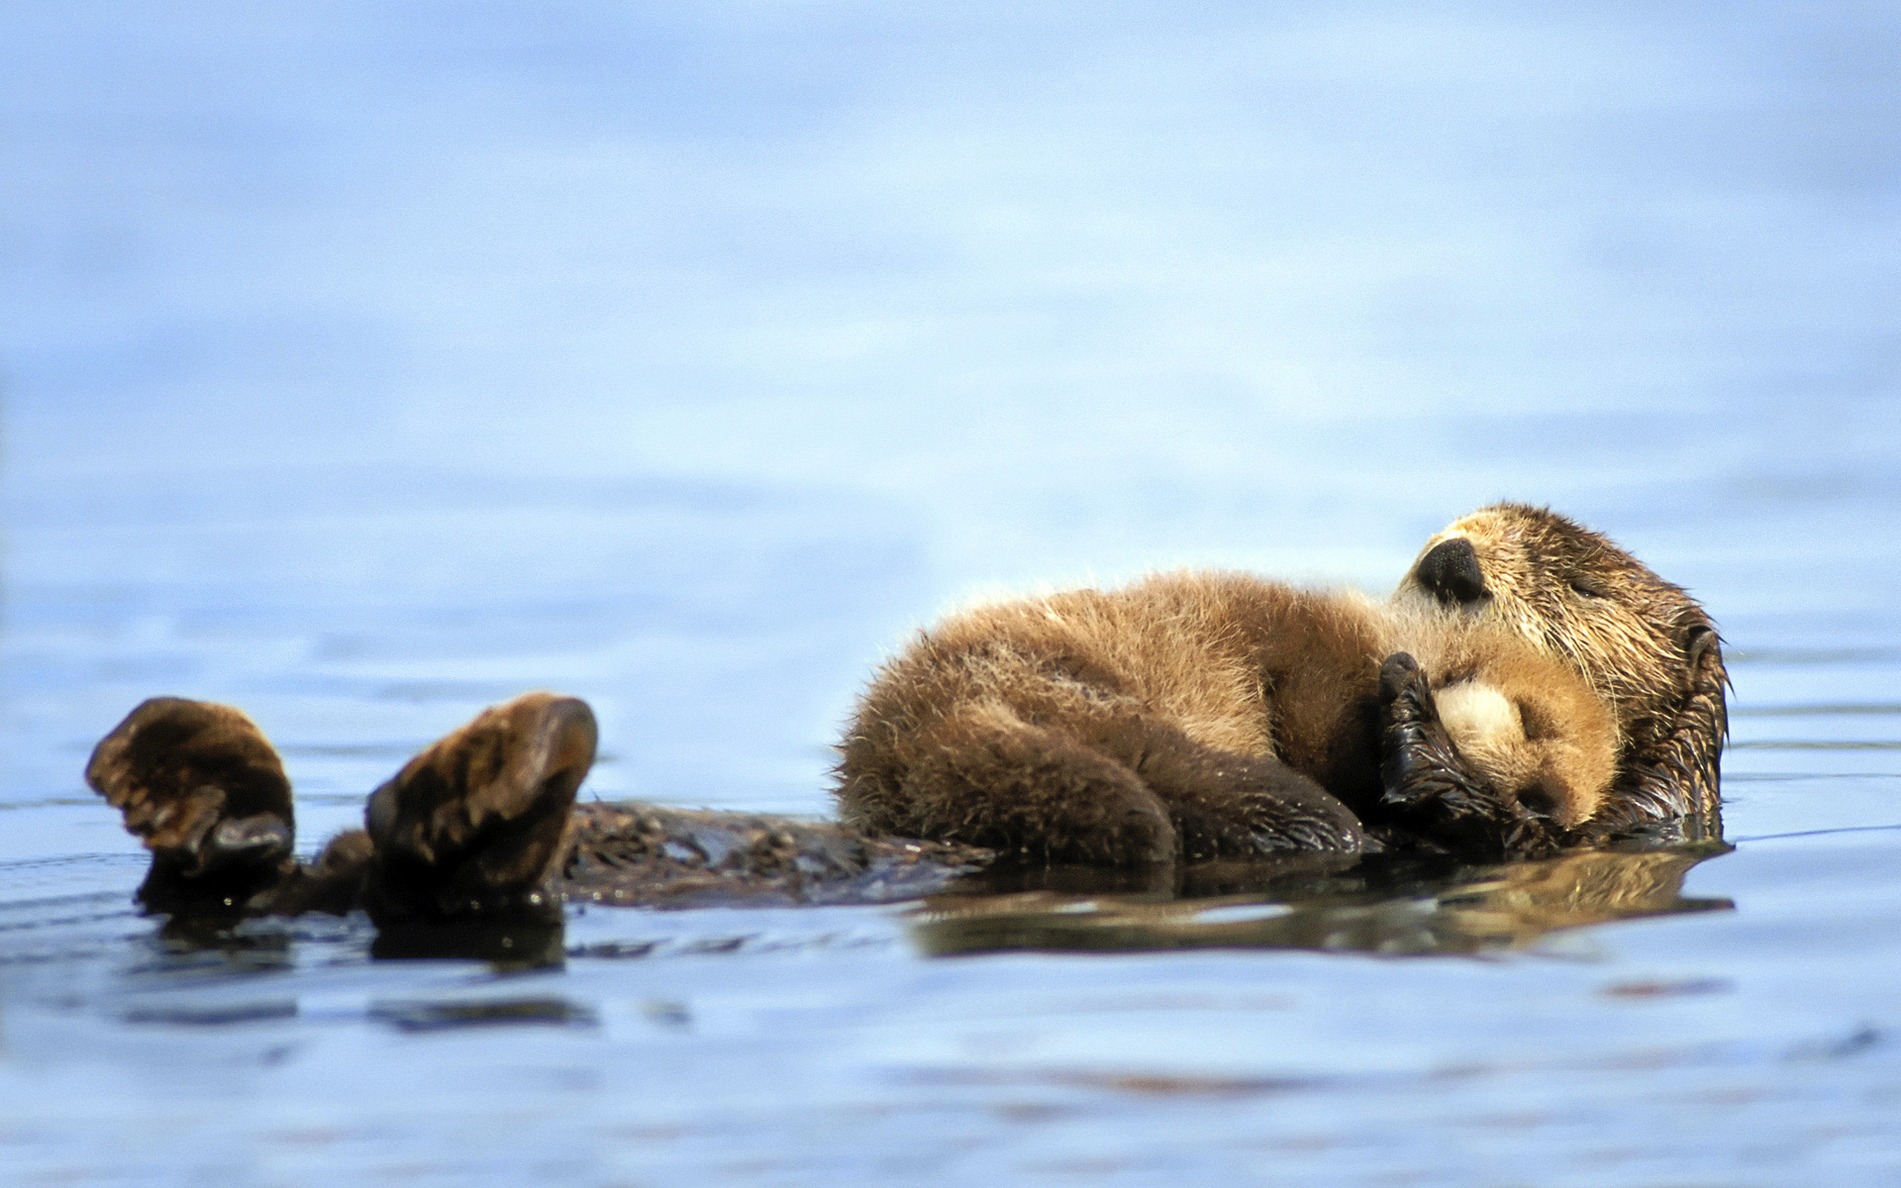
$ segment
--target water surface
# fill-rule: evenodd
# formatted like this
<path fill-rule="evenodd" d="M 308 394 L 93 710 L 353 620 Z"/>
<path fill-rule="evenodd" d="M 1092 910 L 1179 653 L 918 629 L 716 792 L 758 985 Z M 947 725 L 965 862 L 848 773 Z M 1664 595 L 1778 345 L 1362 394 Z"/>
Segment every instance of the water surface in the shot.
<path fill-rule="evenodd" d="M 140 6 L 75 2 L 0 10 L 0 425 L 4 430 L 4 604 L 0 621 L 0 1160 L 19 1183 L 853 1183 L 1882 1184 L 1901 1174 L 1901 602 L 1901 359 L 1892 311 L 1901 307 L 1901 22 L 1881 6 L 1106 5 L 676 4 Z M 78 778 L 90 745 L 143 696 L 168 692 L 242 704 L 284 750 L 310 850 L 410 753 L 494 700 L 541 686 L 586 696 L 601 715 L 604 755 L 583 796 L 822 814 L 829 743 L 867 670 L 919 623 L 974 596 L 1204 564 L 1386 589 L 1440 523 L 1499 496 L 1550 503 L 1606 531 L 1704 599 L 1723 627 L 1736 686 L 1724 789 L 1729 853 L 1587 860 L 1588 870 L 1317 872 L 1194 888 L 1031 885 L 908 907 L 571 912 L 559 938 L 520 938 L 528 957 L 393 959 L 362 920 L 257 921 L 226 937 L 173 933 L 131 909 L 141 856 Z M 1583 904 L 1552 895 L 1569 877 L 1625 889 Z"/>

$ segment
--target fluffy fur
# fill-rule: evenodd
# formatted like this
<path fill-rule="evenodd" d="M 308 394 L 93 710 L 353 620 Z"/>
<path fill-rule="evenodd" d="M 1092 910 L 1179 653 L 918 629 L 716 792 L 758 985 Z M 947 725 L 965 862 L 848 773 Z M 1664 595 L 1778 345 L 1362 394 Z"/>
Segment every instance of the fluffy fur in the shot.
<path fill-rule="evenodd" d="M 1301 590 L 1239 573 L 1189 573 L 1152 578 L 1116 591 L 1083 590 L 970 610 L 925 633 L 878 674 L 861 700 L 841 747 L 837 796 L 843 819 L 871 831 L 976 844 L 1052 862 L 1138 864 L 1303 850 L 1357 850 L 1382 803 L 1380 678 L 1382 661 L 1400 651 L 1415 654 L 1437 685 L 1457 687 L 1463 711 L 1446 723 L 1470 773 L 1498 801 L 1572 827 L 1594 814 L 1611 780 L 1618 736 L 1604 705 L 1574 670 L 1508 631 L 1425 607 L 1381 606 L 1356 593 Z"/>

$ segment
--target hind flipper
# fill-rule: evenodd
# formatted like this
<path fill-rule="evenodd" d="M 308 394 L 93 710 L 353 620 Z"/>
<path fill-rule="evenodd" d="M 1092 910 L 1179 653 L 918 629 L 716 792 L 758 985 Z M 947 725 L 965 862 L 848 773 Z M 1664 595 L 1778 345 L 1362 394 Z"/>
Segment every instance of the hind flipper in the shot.
<path fill-rule="evenodd" d="M 1350 809 L 1318 784 L 1275 758 L 1243 755 L 1199 743 L 1171 728 L 1153 725 L 1145 732 L 1136 771 L 1169 808 L 1185 860 L 1262 857 L 1298 852 L 1357 853 L 1366 847 L 1361 825 Z"/>
<path fill-rule="evenodd" d="M 366 895 L 371 915 L 380 921 L 546 912 L 552 902 L 541 888 L 560 849 L 577 789 L 594 761 L 597 736 L 595 718 L 585 702 L 548 693 L 531 693 L 489 709 L 413 758 L 397 775 L 373 793 L 366 809 L 366 828 L 375 848 Z"/>
<path fill-rule="evenodd" d="M 1002 707 L 977 705 L 944 720 L 906 743 L 906 755 L 898 762 L 862 738 L 848 739 L 839 802 L 845 822 L 873 833 L 962 843 L 1041 863 L 1131 866 L 1171 863 L 1178 856 L 1177 840 L 1165 806 L 1127 765 L 1063 730 L 1029 724 Z"/>
<path fill-rule="evenodd" d="M 290 785 L 275 750 L 248 716 L 230 706 L 170 697 L 149 699 L 133 710 L 93 751 L 84 775 L 90 786 L 122 813 L 125 826 L 152 852 L 152 866 L 138 896 L 152 910 L 173 911 L 194 907 L 244 909 L 293 873 L 294 820 Z"/>

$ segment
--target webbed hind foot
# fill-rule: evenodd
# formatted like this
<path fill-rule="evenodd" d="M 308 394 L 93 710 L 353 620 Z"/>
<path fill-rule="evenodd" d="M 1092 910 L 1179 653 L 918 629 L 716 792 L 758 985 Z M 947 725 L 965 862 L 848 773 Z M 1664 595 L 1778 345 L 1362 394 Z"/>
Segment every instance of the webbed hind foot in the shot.
<path fill-rule="evenodd" d="M 142 702 L 95 747 L 84 774 L 89 785 L 122 813 L 124 824 L 153 854 L 152 866 L 138 896 L 152 910 L 222 909 L 251 910 L 295 871 L 292 791 L 276 752 L 252 720 L 233 707 L 165 696 Z"/>
<path fill-rule="evenodd" d="M 1225 858 L 1264 858 L 1296 853 L 1358 853 L 1366 847 L 1363 828 L 1350 809 L 1318 784 L 1274 758 L 1241 754 L 1201 744 L 1172 728 L 1153 726 L 1146 730 L 1137 772 L 1168 808 L 1180 840 L 1181 857 L 1190 863 Z"/>
<path fill-rule="evenodd" d="M 583 700 L 534 692 L 489 709 L 419 754 L 369 798 L 366 826 L 375 850 L 367 893 L 369 911 L 376 920 L 445 920 L 459 917 L 548 914 L 556 908 L 543 885 L 560 850 L 574 797 L 594 758 L 597 736 L 595 717 Z"/>

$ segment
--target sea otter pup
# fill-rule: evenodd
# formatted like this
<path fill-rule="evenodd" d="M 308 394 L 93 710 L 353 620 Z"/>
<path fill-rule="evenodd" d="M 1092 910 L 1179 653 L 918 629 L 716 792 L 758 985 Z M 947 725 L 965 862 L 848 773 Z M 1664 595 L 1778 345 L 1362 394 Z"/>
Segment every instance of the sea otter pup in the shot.
<path fill-rule="evenodd" d="M 972 610 L 931 629 L 878 674 L 860 702 L 841 748 L 838 795 L 842 818 L 871 832 L 959 841 L 1051 862 L 1124 865 L 1365 847 L 1364 825 L 1385 823 L 1387 775 L 1411 776 L 1419 762 L 1382 772 L 1382 678 L 1389 708 L 1410 683 L 1434 674 L 1422 709 L 1436 710 L 1433 726 L 1490 801 L 1570 829 L 1593 817 L 1612 781 L 1619 737 L 1606 705 L 1572 668 L 1507 630 L 1428 607 L 1395 609 L 1355 593 L 1301 590 L 1241 573 L 1159 576 L 1113 591 L 1081 590 Z"/>

